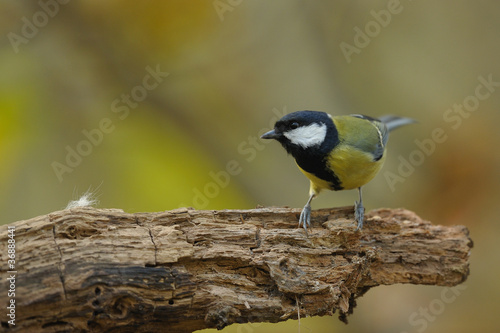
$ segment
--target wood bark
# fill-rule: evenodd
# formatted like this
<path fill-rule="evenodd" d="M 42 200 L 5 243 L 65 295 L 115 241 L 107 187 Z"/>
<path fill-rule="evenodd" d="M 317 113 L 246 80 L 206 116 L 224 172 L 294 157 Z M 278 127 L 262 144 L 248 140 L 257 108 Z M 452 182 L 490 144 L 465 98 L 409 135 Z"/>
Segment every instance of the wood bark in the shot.
<path fill-rule="evenodd" d="M 117 209 L 74 208 L 10 224 L 15 227 L 15 298 L 7 297 L 10 284 L 7 262 L 8 225 L 0 226 L 0 259 L 2 270 L 0 284 L 1 330 L 8 332 L 53 332 L 76 331 L 137 332 L 189 332 L 205 328 L 220 328 L 233 323 L 258 322 L 278 322 L 297 317 L 331 315 L 337 311 L 343 321 L 352 311 L 358 298 L 373 286 L 403 283 L 450 286 L 462 283 L 469 273 L 469 256 L 472 242 L 464 226 L 439 226 L 423 220 L 414 213 L 403 209 L 380 209 L 369 212 L 363 231 L 356 231 L 352 207 L 312 211 L 313 226 L 307 234 L 297 226 L 300 210 L 285 208 L 260 208 L 248 210 L 200 211 L 186 208 L 156 213 L 127 213 Z M 15 299 L 15 327 L 3 313 L 11 299 Z"/>

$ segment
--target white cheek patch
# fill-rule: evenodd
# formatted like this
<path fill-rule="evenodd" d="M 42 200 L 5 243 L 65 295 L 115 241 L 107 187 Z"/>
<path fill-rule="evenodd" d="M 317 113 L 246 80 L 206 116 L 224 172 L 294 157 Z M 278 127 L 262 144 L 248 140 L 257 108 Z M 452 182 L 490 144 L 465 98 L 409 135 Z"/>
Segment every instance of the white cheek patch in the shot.
<path fill-rule="evenodd" d="M 302 147 L 303 148 L 307 148 L 318 145 L 321 145 L 325 139 L 327 130 L 327 126 L 324 123 L 320 124 L 314 123 L 307 126 L 299 127 L 290 131 L 284 133 L 284 136 L 290 140 L 294 144 Z"/>

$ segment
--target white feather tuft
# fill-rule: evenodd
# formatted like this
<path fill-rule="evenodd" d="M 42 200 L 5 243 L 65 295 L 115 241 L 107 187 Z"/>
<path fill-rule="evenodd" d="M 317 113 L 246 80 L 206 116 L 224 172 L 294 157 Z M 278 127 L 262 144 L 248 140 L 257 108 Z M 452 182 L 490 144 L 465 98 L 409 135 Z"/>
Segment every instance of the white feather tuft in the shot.
<path fill-rule="evenodd" d="M 96 197 L 96 193 L 91 192 L 89 188 L 78 200 L 76 200 L 70 201 L 66 207 L 65 209 L 77 208 L 82 207 L 91 207 L 99 203 L 98 199 Z"/>

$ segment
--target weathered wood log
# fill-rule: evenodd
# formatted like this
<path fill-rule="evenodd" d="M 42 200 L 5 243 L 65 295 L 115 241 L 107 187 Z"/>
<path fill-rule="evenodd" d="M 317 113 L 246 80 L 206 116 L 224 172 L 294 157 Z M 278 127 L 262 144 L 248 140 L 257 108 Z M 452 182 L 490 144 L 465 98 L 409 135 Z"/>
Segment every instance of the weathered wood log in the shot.
<path fill-rule="evenodd" d="M 363 231 L 356 231 L 352 207 L 313 211 L 313 226 L 307 235 L 297 224 L 300 210 L 285 208 L 261 208 L 250 210 L 202 211 L 182 209 L 157 213 L 128 213 L 115 209 L 76 208 L 52 213 L 1 227 L 0 254 L 2 271 L 0 283 L 0 303 L 3 309 L 15 300 L 15 320 L 2 314 L 1 329 L 7 332 L 48 332 L 81 331 L 132 332 L 149 331 L 188 332 L 204 328 L 221 328 L 232 323 L 265 321 L 276 322 L 300 316 L 330 315 L 338 310 L 342 319 L 352 312 L 357 298 L 373 286 L 405 283 L 450 286 L 460 284 L 468 276 L 468 260 L 472 242 L 464 226 L 436 226 L 403 209 L 380 209 L 369 212 Z M 8 238 L 15 239 L 15 264 L 8 268 Z M 14 286 L 15 296 L 9 296 L 7 291 Z"/>

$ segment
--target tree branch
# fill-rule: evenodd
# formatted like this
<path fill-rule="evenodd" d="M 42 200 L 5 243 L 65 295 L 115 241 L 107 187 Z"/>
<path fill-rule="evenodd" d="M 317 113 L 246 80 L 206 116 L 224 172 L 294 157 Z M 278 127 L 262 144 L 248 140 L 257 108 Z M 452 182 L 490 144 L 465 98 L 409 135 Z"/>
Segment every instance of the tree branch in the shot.
<path fill-rule="evenodd" d="M 7 267 L 8 226 L 1 226 L 0 257 L 3 272 L 0 281 L 0 303 L 3 308 L 15 299 L 15 327 L 2 318 L 1 326 L 9 331 L 49 332 L 70 330 L 190 332 L 202 328 L 221 328 L 229 324 L 261 321 L 276 322 L 296 317 L 300 307 L 300 316 L 332 315 L 338 309 L 342 320 L 354 309 L 356 299 L 373 286 L 401 283 L 453 286 L 463 282 L 469 273 L 468 260 L 472 242 L 464 226 L 445 227 L 432 225 L 409 211 L 381 209 L 370 212 L 362 232 L 356 230 L 352 207 L 313 211 L 313 225 L 307 236 L 302 228 L 297 228 L 299 210 L 286 208 L 261 208 L 250 210 L 202 211 L 182 209 L 157 213 L 128 213 L 115 209 L 78 208 L 60 211 L 8 225 L 15 228 L 16 260 L 14 269 Z M 15 270 L 15 298 L 7 296 L 10 285 L 8 270 Z"/>

